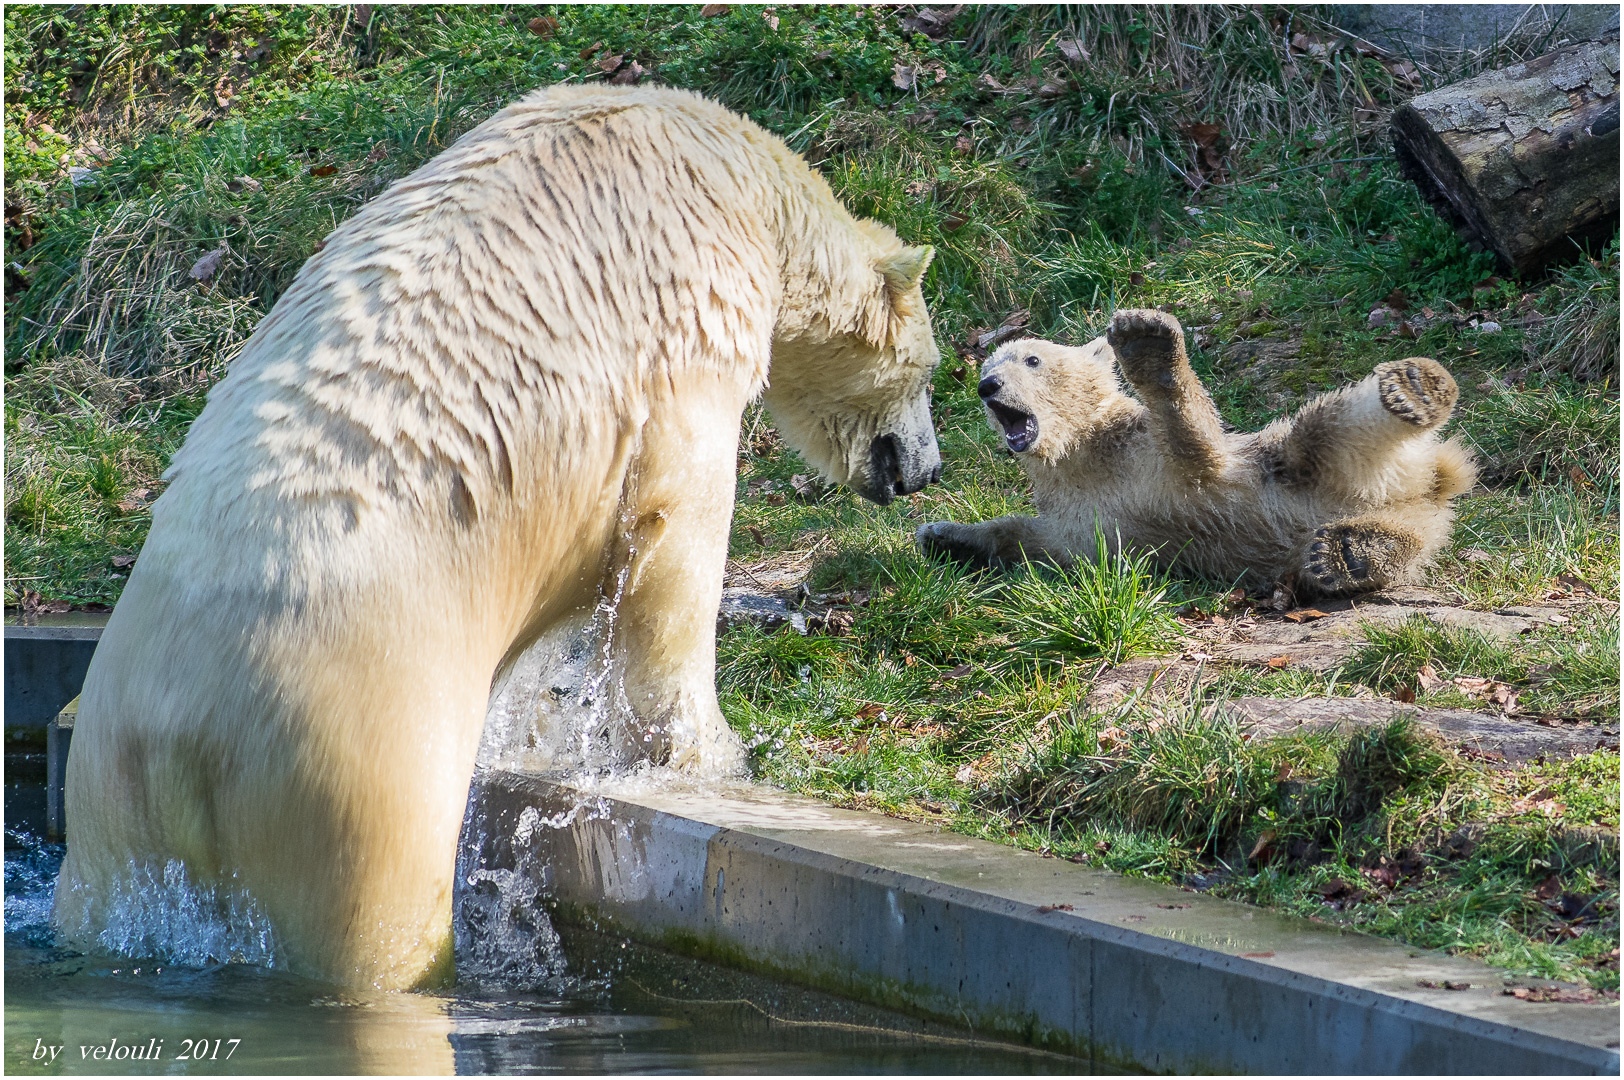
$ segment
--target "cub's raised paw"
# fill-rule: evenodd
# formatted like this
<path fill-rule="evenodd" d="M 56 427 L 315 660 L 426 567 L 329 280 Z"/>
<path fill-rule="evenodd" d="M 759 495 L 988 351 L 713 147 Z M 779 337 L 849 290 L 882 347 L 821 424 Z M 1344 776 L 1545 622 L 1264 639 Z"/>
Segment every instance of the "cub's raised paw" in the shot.
<path fill-rule="evenodd" d="M 1107 331 L 1106 337 L 1123 371 L 1135 385 L 1155 381 L 1169 388 L 1174 384 L 1174 367 L 1183 356 L 1183 332 L 1178 320 L 1171 315 L 1157 310 L 1129 309 L 1116 312 Z"/>
<path fill-rule="evenodd" d="M 1428 428 L 1440 425 L 1448 418 L 1458 397 L 1458 388 L 1455 381 L 1446 369 L 1429 358 L 1416 357 L 1381 364 L 1374 369 L 1378 380 L 1378 394 L 1383 407 L 1396 418 L 1419 427 Z"/>
<path fill-rule="evenodd" d="M 990 567 L 996 562 L 995 553 L 990 552 L 972 534 L 969 526 L 954 522 L 943 521 L 928 523 L 916 529 L 915 537 L 917 546 L 925 555 L 944 557 L 967 567 Z"/>
<path fill-rule="evenodd" d="M 1403 580 L 1418 551 L 1416 538 L 1406 533 L 1366 524 L 1333 524 L 1318 528 L 1308 549 L 1304 563 L 1308 584 L 1321 593 L 1330 595 L 1372 591 Z"/>

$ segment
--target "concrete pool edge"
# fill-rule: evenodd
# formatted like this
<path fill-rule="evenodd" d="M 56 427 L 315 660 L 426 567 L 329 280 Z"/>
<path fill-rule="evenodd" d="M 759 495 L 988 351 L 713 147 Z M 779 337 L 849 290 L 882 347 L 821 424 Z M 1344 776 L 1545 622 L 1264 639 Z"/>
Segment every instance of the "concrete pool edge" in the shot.
<path fill-rule="evenodd" d="M 1619 1073 L 1617 1005 L 1538 1003 L 1505 996 L 1501 973 L 1470 960 L 1430 953 L 941 831 L 931 826 L 841 809 L 745 784 L 701 792 L 626 782 L 583 790 L 533 775 L 492 770 L 477 776 L 464 835 L 478 840 L 458 878 L 474 866 L 511 870 L 539 880 L 558 918 L 869 1002 L 1112 1065 L 1163 1071 L 1282 1073 Z M 1469 990 L 1427 989 L 1419 983 L 1471 983 Z"/>

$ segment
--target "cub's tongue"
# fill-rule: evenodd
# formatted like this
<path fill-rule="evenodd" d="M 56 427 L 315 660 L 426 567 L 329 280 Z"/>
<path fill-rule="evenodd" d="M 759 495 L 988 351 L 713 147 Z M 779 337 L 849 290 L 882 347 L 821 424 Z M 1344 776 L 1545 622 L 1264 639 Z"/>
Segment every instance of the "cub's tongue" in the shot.
<path fill-rule="evenodd" d="M 1038 424 L 1034 415 L 993 402 L 988 402 L 988 407 L 994 414 L 1004 430 L 1007 445 L 1013 452 L 1020 453 L 1029 449 L 1038 435 Z"/>

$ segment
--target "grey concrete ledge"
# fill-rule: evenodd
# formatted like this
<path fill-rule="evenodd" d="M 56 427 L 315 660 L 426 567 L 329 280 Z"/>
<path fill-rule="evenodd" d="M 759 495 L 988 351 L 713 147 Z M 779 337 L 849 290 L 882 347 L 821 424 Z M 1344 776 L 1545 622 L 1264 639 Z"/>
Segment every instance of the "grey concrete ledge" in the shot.
<path fill-rule="evenodd" d="M 102 633 L 101 625 L 6 625 L 4 629 L 4 711 L 6 727 L 44 727 L 80 690 L 87 669 Z"/>
<path fill-rule="evenodd" d="M 939 831 L 931 826 L 849 811 L 743 784 L 688 791 L 628 781 L 583 790 L 524 773 L 478 773 L 464 835 L 476 845 L 464 853 L 460 882 L 476 868 L 515 871 L 541 884 L 558 919 L 1003 1037 L 1077 1055 L 1097 1065 L 1172 1072 L 1424 1074 L 1618 1074 L 1619 1015 L 1616 1005 L 1533 1003 L 1503 995 L 1503 975 L 1471 960 L 1409 950 L 1405 946 Z M 1446 981 L 1472 984 L 1468 990 L 1425 989 Z"/>

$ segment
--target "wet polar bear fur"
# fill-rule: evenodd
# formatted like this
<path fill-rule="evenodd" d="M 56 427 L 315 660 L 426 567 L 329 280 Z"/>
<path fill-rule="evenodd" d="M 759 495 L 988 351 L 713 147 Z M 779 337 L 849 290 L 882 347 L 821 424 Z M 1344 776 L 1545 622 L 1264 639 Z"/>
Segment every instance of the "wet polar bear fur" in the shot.
<path fill-rule="evenodd" d="M 1097 555 L 1099 528 L 1110 551 L 1154 551 L 1159 565 L 1258 587 L 1285 581 L 1299 598 L 1355 593 L 1413 581 L 1450 535 L 1453 497 L 1470 489 L 1476 474 L 1469 454 L 1457 441 L 1438 438 L 1458 396 L 1455 381 L 1439 364 L 1422 357 L 1383 363 L 1364 381 L 1315 398 L 1258 433 L 1226 433 L 1209 395 L 1190 367 L 1178 321 L 1158 311 L 1117 312 L 1106 336 L 1076 348 L 1028 338 L 1006 344 L 984 362 L 979 389 L 990 422 L 1016 454 L 1031 481 L 1039 517 L 1011 516 L 975 524 L 930 522 L 915 534 L 922 549 L 975 565 L 1007 565 L 1028 557 L 1064 563 Z M 1123 393 L 1118 367 L 1137 396 Z"/>
<path fill-rule="evenodd" d="M 103 635 L 84 687 L 65 794 L 73 831 L 57 892 L 56 920 L 72 938 L 116 942 L 145 881 L 183 875 L 193 892 L 269 926 L 277 961 L 298 972 L 349 984 L 403 989 L 448 978 L 455 851 L 493 678 L 538 637 L 608 595 L 620 595 L 612 658 L 633 715 L 625 741 L 639 753 L 695 771 L 736 771 L 743 749 L 719 712 L 714 687 L 714 630 L 729 532 L 741 411 L 760 394 L 788 440 L 826 475 L 880 501 L 921 488 L 941 470 L 925 392 L 938 356 L 919 285 L 931 253 L 847 213 L 804 161 L 756 125 L 692 93 L 663 89 L 552 87 L 506 108 L 339 227 L 259 326 L 176 454 L 143 552 Z"/>

